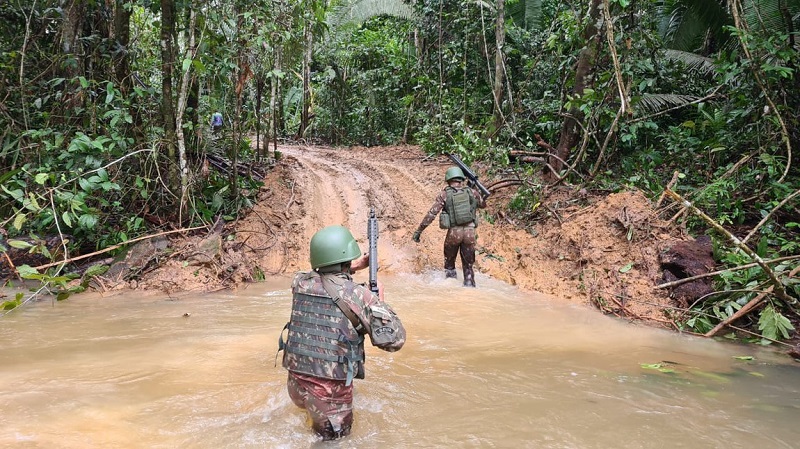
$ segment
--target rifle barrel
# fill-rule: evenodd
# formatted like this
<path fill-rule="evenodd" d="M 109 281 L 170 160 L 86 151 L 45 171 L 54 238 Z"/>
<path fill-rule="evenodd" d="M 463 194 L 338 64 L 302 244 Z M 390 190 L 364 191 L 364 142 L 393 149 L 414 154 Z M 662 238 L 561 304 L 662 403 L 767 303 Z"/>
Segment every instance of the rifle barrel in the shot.
<path fill-rule="evenodd" d="M 461 161 L 459 157 L 453 154 L 448 154 L 449 158 L 457 165 L 458 165 L 467 177 L 474 183 L 481 193 L 485 199 L 489 197 L 491 193 L 487 188 L 480 183 L 478 179 L 476 174 L 465 164 Z"/>
<path fill-rule="evenodd" d="M 378 221 L 373 207 L 372 209 L 371 207 L 368 222 L 369 257 L 369 287 L 372 292 L 377 295 L 378 293 L 377 279 L 378 263 L 377 249 L 378 231 Z"/>

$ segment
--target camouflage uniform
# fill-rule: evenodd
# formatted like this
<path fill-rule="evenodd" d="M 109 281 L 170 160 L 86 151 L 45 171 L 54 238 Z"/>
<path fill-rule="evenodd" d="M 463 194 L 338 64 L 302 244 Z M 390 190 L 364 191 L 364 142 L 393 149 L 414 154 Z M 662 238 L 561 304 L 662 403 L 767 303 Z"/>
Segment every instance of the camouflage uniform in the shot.
<path fill-rule="evenodd" d="M 364 335 L 369 335 L 373 345 L 390 352 L 399 350 L 405 342 L 405 331 L 399 319 L 389 305 L 384 303 L 365 286 L 354 283 L 348 274 L 340 272 L 324 274 L 330 279 L 340 304 L 352 310 L 359 322 L 358 331 L 333 300 L 324 287 L 321 275 L 315 271 L 298 273 L 292 282 L 293 302 L 286 343 L 280 346 L 285 349 L 282 365 L 289 370 L 287 388 L 292 401 L 298 406 L 307 410 L 311 418 L 313 429 L 325 439 L 334 439 L 349 434 L 353 419 L 353 391 L 352 378 L 364 378 Z M 381 326 L 387 321 L 392 321 L 393 328 L 387 331 Z"/>
<path fill-rule="evenodd" d="M 444 242 L 444 265 L 446 277 L 456 277 L 455 262 L 460 252 L 465 286 L 475 286 L 473 265 L 475 261 L 475 247 L 477 238 L 476 233 L 477 221 L 464 225 L 449 227 Z M 437 196 L 433 204 L 417 229 L 417 233 L 420 233 L 431 224 L 444 207 L 447 197 L 447 186 Z M 469 187 L 464 187 L 472 189 L 473 196 L 477 201 L 477 208 L 485 208 L 485 200 L 476 189 Z M 458 189 L 462 188 L 460 182 L 451 182 L 450 186 Z M 473 216 L 476 210 L 472 210 Z"/>

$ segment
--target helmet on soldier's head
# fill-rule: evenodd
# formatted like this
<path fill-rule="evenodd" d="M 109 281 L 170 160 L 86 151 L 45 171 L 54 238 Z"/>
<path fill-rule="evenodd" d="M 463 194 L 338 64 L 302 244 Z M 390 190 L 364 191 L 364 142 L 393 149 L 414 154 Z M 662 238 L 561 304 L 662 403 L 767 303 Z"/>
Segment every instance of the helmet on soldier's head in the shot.
<path fill-rule="evenodd" d="M 330 265 L 351 261 L 361 256 L 361 251 L 357 243 L 349 230 L 343 226 L 337 225 L 332 225 L 317 231 L 311 239 L 310 244 L 310 261 L 313 269 Z"/>
<path fill-rule="evenodd" d="M 456 178 L 465 179 L 465 176 L 463 172 L 459 167 L 455 166 L 448 168 L 445 174 L 445 180 L 446 182 Z"/>

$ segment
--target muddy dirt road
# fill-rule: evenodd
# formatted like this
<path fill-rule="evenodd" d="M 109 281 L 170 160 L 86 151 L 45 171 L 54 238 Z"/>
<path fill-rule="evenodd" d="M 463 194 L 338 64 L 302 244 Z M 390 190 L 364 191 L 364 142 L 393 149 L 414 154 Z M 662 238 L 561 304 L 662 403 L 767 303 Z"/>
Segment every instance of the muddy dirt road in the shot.
<path fill-rule="evenodd" d="M 173 290 L 209 290 L 241 284 L 254 270 L 265 276 L 287 274 L 308 269 L 308 242 L 313 233 L 326 225 L 339 224 L 349 227 L 365 251 L 367 247 L 367 218 L 372 207 L 379 219 L 379 264 L 381 273 L 416 273 L 443 268 L 442 244 L 445 233 L 435 222 L 425 230 L 418 245 L 410 237 L 444 184 L 444 171 L 453 164 L 445 157 L 429 158 L 416 147 L 340 148 L 300 146 L 279 146 L 280 159 L 266 181 L 257 204 L 245 218 L 227 225 L 218 261 L 213 264 L 189 264 L 172 261 L 142 280 L 139 287 Z M 660 281 L 657 254 L 660 244 L 676 236 L 653 215 L 651 202 L 638 192 L 626 192 L 597 197 L 554 194 L 544 201 L 545 218 L 524 230 L 505 210 L 516 187 L 494 191 L 478 227 L 476 272 L 513 284 L 522 289 L 551 295 L 555 301 L 587 304 L 618 315 L 665 325 L 664 313 L 672 303 L 664 292 L 652 289 Z M 478 166 L 472 168 L 488 186 L 493 180 Z M 223 267 L 229 274 L 220 275 Z"/>

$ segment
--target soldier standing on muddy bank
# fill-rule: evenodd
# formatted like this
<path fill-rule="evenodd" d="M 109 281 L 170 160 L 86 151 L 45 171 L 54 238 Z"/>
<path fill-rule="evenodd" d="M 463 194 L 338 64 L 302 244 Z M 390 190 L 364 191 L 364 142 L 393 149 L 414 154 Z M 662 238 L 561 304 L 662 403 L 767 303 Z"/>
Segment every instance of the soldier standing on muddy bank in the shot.
<path fill-rule="evenodd" d="M 353 378 L 364 379 L 364 335 L 369 335 L 372 345 L 391 353 L 400 349 L 405 342 L 406 332 L 399 318 L 390 306 L 383 301 L 383 288 L 379 284 L 377 296 L 362 284 L 354 283 L 350 274 L 378 261 L 370 261 L 368 256 L 362 257 L 360 249 L 349 230 L 341 226 L 328 226 L 318 231 L 312 238 L 310 244 L 310 259 L 312 271 L 296 273 L 292 286 L 292 307 L 290 319 L 284 329 L 289 329 L 285 343 L 281 334 L 279 350 L 284 349 L 283 367 L 289 369 L 287 387 L 291 400 L 298 406 L 306 410 L 311 419 L 313 430 L 325 440 L 333 440 L 349 434 L 353 423 Z"/>
<path fill-rule="evenodd" d="M 485 199 L 477 190 L 465 184 L 466 177 L 460 167 L 454 166 L 447 169 L 445 176 L 446 187 L 438 194 L 433 204 L 412 236 L 412 240 L 419 243 L 421 234 L 427 226 L 431 224 L 438 213 L 440 220 L 440 228 L 447 229 L 444 245 L 444 261 L 445 277 L 450 278 L 456 278 L 455 261 L 460 252 L 464 287 L 475 287 L 473 265 L 475 261 L 476 228 L 478 222 L 476 209 L 485 207 Z"/>

